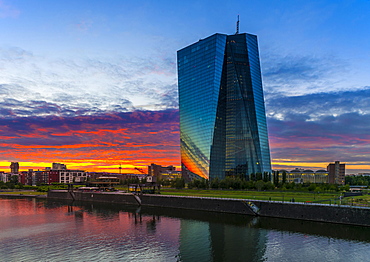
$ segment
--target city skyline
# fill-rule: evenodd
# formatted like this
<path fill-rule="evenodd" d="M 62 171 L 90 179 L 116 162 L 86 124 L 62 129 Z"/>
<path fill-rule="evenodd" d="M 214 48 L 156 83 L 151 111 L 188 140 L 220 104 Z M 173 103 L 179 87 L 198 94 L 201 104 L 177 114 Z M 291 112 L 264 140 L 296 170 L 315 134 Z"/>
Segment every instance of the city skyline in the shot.
<path fill-rule="evenodd" d="M 120 163 L 124 172 L 132 172 L 135 166 L 142 167 L 153 163 L 180 166 L 179 124 L 176 65 L 176 51 L 208 35 L 218 33 L 235 34 L 236 17 L 240 13 L 240 31 L 258 35 L 266 106 L 267 121 L 273 169 L 293 169 L 297 167 L 320 169 L 337 160 L 346 163 L 347 174 L 370 171 L 369 99 L 370 87 L 368 37 L 370 1 L 283 1 L 249 1 L 189 1 L 185 3 L 138 1 L 134 2 L 118 1 L 65 1 L 61 2 L 1 0 L 0 5 L 0 112 L 0 170 L 9 170 L 10 162 L 20 162 L 20 171 L 29 168 L 40 169 L 55 161 L 65 163 L 72 168 L 84 168 L 89 171 L 117 171 Z"/>

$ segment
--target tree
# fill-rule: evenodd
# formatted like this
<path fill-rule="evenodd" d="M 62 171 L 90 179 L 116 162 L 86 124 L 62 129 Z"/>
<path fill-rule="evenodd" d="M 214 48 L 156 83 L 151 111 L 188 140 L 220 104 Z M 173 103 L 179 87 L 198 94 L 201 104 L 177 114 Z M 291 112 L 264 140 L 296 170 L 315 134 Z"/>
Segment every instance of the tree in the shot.
<path fill-rule="evenodd" d="M 199 188 L 203 189 L 207 189 L 209 186 L 208 180 L 204 179 L 202 179 L 199 184 L 198 187 Z"/>
<path fill-rule="evenodd" d="M 214 189 L 218 189 L 219 187 L 219 178 L 217 177 L 213 179 L 212 179 L 210 183 L 210 187 Z"/>
<path fill-rule="evenodd" d="M 229 187 L 226 179 L 221 179 L 223 180 L 220 180 L 219 184 L 219 188 L 224 189 L 228 189 Z"/>
<path fill-rule="evenodd" d="M 201 180 L 199 179 L 194 179 L 193 182 L 194 187 L 199 188 L 201 183 Z"/>
<path fill-rule="evenodd" d="M 279 182 L 279 171 L 274 171 L 273 174 L 273 182 L 275 186 L 278 186 Z"/>
<path fill-rule="evenodd" d="M 310 184 L 310 186 L 308 188 L 309 191 L 314 191 L 316 187 L 316 185 L 314 184 Z"/>
<path fill-rule="evenodd" d="M 20 181 L 18 181 L 18 176 L 17 175 L 13 175 L 10 177 L 10 181 L 9 182 L 16 184 Z"/>
<path fill-rule="evenodd" d="M 269 181 L 265 183 L 263 189 L 268 190 L 273 190 L 275 187 L 273 183 Z"/>
<path fill-rule="evenodd" d="M 349 191 L 350 190 L 350 186 L 348 185 L 342 185 L 344 186 L 340 186 L 339 189 L 341 191 Z"/>
<path fill-rule="evenodd" d="M 264 186 L 265 184 L 262 180 L 258 180 L 255 184 L 257 190 L 260 191 L 261 191 L 261 190 Z"/>
<path fill-rule="evenodd" d="M 185 180 L 182 178 L 176 178 L 176 179 L 171 181 L 171 186 L 176 188 L 177 189 L 183 189 L 185 186 Z"/>
<path fill-rule="evenodd" d="M 282 184 L 285 184 L 286 182 L 286 171 L 283 171 L 282 174 Z"/>
<path fill-rule="evenodd" d="M 11 189 L 15 189 L 15 184 L 11 182 L 6 182 L 5 184 L 5 188 Z"/>

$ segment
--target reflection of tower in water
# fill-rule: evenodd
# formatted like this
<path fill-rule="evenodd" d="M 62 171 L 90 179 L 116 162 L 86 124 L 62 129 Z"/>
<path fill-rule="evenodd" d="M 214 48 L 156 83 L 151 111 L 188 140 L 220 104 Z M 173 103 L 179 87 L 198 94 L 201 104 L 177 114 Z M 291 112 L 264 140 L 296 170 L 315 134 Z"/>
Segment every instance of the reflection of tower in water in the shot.
<path fill-rule="evenodd" d="M 260 229 L 247 227 L 247 223 L 244 225 L 239 225 L 216 222 L 203 222 L 191 220 L 181 220 L 180 241 L 180 246 L 179 248 L 181 261 L 262 261 L 264 256 L 267 237 L 265 231 Z"/>

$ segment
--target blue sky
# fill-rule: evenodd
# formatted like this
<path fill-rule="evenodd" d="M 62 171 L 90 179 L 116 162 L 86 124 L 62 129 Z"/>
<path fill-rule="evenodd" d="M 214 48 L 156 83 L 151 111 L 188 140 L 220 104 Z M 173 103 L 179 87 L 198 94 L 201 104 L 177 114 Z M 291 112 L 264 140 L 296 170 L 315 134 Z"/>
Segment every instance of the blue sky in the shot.
<path fill-rule="evenodd" d="M 325 167 L 328 162 L 338 160 L 347 163 L 347 168 L 357 172 L 370 171 L 369 121 L 370 69 L 370 0 L 346 1 L 154 1 L 84 1 L 0 0 L 0 117 L 2 121 L 0 136 L 4 145 L 10 141 L 14 121 L 29 123 L 33 119 L 60 117 L 65 122 L 83 116 L 97 116 L 149 110 L 156 112 L 177 109 L 176 51 L 216 32 L 228 34 L 235 33 L 236 16 L 240 14 L 240 31 L 258 35 L 272 157 L 275 168 L 311 167 L 315 169 Z M 13 161 L 28 162 L 26 158 L 6 155 L 13 147 L 0 147 L 0 162 Z M 38 147 L 41 142 L 28 139 L 17 141 L 16 146 L 33 145 Z M 174 157 L 169 164 L 179 165 L 178 158 Z M 48 145 L 57 148 L 63 140 Z M 117 155 L 111 165 L 115 164 L 121 156 Z M 54 157 L 51 161 L 64 161 Z M 68 160 L 73 163 L 73 153 Z M 19 155 L 30 155 L 20 151 Z"/>

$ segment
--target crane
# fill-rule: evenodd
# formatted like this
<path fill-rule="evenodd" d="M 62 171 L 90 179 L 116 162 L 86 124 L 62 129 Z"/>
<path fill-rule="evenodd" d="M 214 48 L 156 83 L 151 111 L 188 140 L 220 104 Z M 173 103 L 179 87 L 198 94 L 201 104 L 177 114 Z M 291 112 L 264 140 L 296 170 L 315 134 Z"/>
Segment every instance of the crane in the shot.
<path fill-rule="evenodd" d="M 145 171 L 141 168 L 135 167 L 135 169 L 139 171 L 141 173 L 147 175 Z"/>

